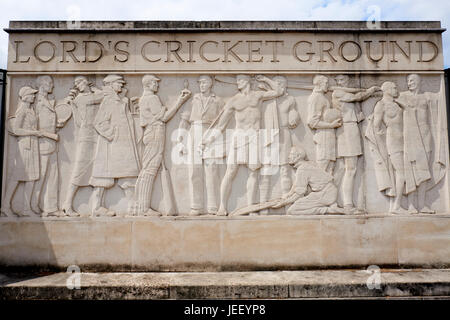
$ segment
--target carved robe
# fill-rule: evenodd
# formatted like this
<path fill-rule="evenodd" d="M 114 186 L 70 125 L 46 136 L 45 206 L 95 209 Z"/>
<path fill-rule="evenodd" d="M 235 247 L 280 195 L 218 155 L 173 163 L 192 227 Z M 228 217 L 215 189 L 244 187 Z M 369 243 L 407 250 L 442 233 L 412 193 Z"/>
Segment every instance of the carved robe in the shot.
<path fill-rule="evenodd" d="M 128 98 L 121 99 L 116 93 L 110 89 L 105 91 L 105 95 L 95 119 L 95 128 L 99 135 L 96 154 L 93 167 L 93 177 L 104 178 L 114 178 L 137 177 L 139 173 L 140 167 L 136 145 L 133 120 L 128 105 Z"/>

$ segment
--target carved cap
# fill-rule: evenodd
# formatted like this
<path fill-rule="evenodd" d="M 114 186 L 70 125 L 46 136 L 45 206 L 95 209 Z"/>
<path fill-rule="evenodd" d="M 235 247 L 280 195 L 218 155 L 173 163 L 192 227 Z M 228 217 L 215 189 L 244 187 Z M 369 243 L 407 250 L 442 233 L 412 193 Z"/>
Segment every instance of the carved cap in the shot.
<path fill-rule="evenodd" d="M 25 86 L 26 87 L 22 87 L 19 91 L 19 97 L 22 98 L 28 95 L 34 94 L 39 91 L 32 88 L 31 87 Z"/>
<path fill-rule="evenodd" d="M 103 80 L 104 83 L 107 84 L 115 82 L 120 82 L 125 83 L 125 82 L 122 76 L 118 75 L 107 75 Z"/>

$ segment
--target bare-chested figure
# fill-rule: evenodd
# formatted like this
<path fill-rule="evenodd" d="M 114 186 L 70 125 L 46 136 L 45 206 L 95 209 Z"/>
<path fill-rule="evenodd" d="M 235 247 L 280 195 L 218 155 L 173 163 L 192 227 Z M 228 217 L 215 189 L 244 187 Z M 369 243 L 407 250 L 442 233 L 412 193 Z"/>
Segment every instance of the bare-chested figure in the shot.
<path fill-rule="evenodd" d="M 404 158 L 403 122 L 403 110 L 394 100 L 399 94 L 396 85 L 392 82 L 384 82 L 380 89 L 383 91 L 383 97 L 375 106 L 373 119 L 375 134 L 380 135 L 386 135 L 386 146 L 388 157 L 393 167 L 395 174 L 395 191 L 394 202 L 390 209 L 390 213 L 407 213 L 408 211 L 401 207 L 401 200 L 405 185 Z M 386 131 L 383 130 L 383 124 L 386 128 Z"/>
<path fill-rule="evenodd" d="M 421 79 L 419 75 L 415 74 L 410 74 L 407 78 L 408 91 L 401 92 L 397 102 L 405 109 L 404 123 L 405 127 L 405 164 L 409 170 L 413 172 L 412 179 L 406 181 L 406 187 L 409 195 L 408 199 L 410 212 L 415 214 L 419 209 L 421 213 L 435 213 L 426 204 L 426 191 L 433 185 L 428 183 L 432 177 L 432 171 L 434 160 L 431 155 L 434 144 L 432 135 L 430 118 L 433 106 L 433 100 L 438 100 L 438 94 L 430 92 L 421 93 Z M 417 196 L 417 206 L 414 205 L 415 196 Z"/>
<path fill-rule="evenodd" d="M 255 91 L 251 89 L 250 76 L 246 75 L 238 75 L 236 78 L 237 85 L 239 92 L 231 98 L 224 107 L 223 113 L 220 117 L 216 127 L 212 134 L 206 137 L 203 144 L 207 146 L 213 142 L 225 129 L 234 113 L 236 126 L 233 132 L 230 151 L 228 155 L 227 167 L 226 172 L 221 184 L 220 193 L 220 206 L 217 215 L 227 215 L 226 205 L 230 194 L 232 183 L 240 165 L 246 165 L 250 170 L 249 177 L 247 183 L 247 199 L 249 205 L 256 203 L 256 191 L 258 176 L 258 170 L 262 167 L 259 158 L 259 134 L 261 114 L 260 106 L 262 101 L 275 98 L 281 95 L 283 91 L 276 82 L 264 76 L 256 76 L 256 80 L 267 83 L 271 89 L 266 91 Z"/>

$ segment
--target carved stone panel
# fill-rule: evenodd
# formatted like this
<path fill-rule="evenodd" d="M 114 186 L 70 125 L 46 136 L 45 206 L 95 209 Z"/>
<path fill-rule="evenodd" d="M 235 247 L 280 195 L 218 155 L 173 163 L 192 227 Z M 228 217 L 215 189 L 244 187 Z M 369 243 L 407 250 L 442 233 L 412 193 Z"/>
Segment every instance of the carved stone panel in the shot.
<path fill-rule="evenodd" d="M 138 22 L 112 30 L 107 22 L 83 23 L 80 30 L 48 29 L 25 22 L 11 22 L 9 48 L 1 212 L 0 222 L 58 220 L 81 224 L 103 219 L 108 223 L 132 221 L 142 233 L 148 221 L 155 233 L 158 225 L 169 233 L 180 220 L 198 221 L 198 242 L 208 241 L 202 228 L 214 228 L 216 220 L 234 221 L 245 234 L 252 221 L 278 221 L 274 232 L 290 231 L 289 219 L 389 219 L 393 217 L 448 217 L 450 213 L 449 188 L 449 150 L 440 23 L 430 23 L 427 30 L 412 22 L 404 25 L 393 24 L 382 30 L 374 30 L 358 24 L 338 28 L 290 26 L 284 33 L 263 23 L 256 32 L 248 25 L 227 29 L 202 26 L 195 30 L 140 28 Z M 230 236 L 229 225 L 220 225 L 221 241 Z M 393 259 L 378 257 L 388 265 Z"/>

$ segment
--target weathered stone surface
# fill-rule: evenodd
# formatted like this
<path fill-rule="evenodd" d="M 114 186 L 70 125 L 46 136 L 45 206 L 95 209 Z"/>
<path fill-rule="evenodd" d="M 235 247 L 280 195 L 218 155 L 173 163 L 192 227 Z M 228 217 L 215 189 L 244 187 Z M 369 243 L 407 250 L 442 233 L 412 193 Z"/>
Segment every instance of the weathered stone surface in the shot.
<path fill-rule="evenodd" d="M 262 21 L 74 21 L 12 21 L 8 29 L 9 41 L 4 154 L 0 224 L 0 265 L 11 267 L 64 268 L 75 264 L 84 270 L 147 271 L 190 271 L 267 270 L 378 265 L 395 266 L 448 267 L 450 263 L 450 224 L 449 157 L 446 94 L 444 86 L 441 22 L 380 22 L 377 26 L 366 22 Z M 285 296 L 286 287 L 249 288 L 248 296 Z M 170 294 L 182 297 L 208 294 L 208 287 L 197 292 L 181 287 Z M 216 293 L 233 297 L 235 291 L 222 287 Z"/>
<path fill-rule="evenodd" d="M 80 289 L 67 289 L 67 281 L 71 275 L 66 273 L 57 273 L 44 276 L 29 276 L 29 280 L 22 275 L 0 274 L 0 300 L 27 299 L 135 299 L 250 299 L 290 299 L 360 297 L 401 298 L 424 298 L 428 297 L 441 298 L 450 296 L 450 271 L 446 269 L 380 269 L 380 288 L 369 289 L 367 283 L 370 273 L 364 270 L 283 271 L 271 272 L 226 272 L 214 273 L 210 272 L 194 273 L 80 273 Z"/>

